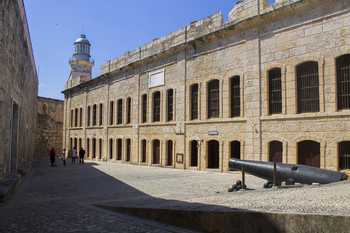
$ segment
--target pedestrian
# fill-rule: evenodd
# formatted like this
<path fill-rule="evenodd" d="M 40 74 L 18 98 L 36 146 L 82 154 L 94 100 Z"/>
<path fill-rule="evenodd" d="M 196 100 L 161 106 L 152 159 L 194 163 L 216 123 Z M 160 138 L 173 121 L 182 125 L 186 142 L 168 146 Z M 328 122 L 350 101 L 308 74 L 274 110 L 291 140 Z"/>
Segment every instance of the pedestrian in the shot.
<path fill-rule="evenodd" d="M 75 146 L 72 151 L 72 164 L 75 164 L 77 157 L 77 150 Z"/>
<path fill-rule="evenodd" d="M 62 153 L 61 157 L 62 156 L 61 158 L 63 163 L 63 166 L 66 166 L 66 149 L 63 149 Z"/>
<path fill-rule="evenodd" d="M 84 162 L 85 150 L 82 148 L 80 148 L 79 155 L 79 164 L 84 164 Z"/>
<path fill-rule="evenodd" d="M 49 153 L 50 159 L 51 167 L 54 167 L 55 163 L 55 161 L 56 153 L 54 148 L 51 148 L 50 152 Z"/>

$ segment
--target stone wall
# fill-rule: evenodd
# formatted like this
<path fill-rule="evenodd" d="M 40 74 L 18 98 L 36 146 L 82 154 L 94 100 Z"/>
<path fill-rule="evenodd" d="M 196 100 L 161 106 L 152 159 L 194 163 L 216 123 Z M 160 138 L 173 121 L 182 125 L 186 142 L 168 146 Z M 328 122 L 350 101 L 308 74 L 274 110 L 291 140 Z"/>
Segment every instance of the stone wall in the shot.
<path fill-rule="evenodd" d="M 23 2 L 20 0 L 2 0 L 0 3 L 0 66 L 1 73 L 0 78 L 0 170 L 0 178 L 10 175 L 16 175 L 18 170 L 25 171 L 30 167 L 34 152 L 34 143 L 36 124 L 36 102 L 38 82 L 26 17 Z"/>
<path fill-rule="evenodd" d="M 38 97 L 37 106 L 38 111 L 37 118 L 37 127 L 35 149 L 35 159 L 48 159 L 49 149 L 54 148 L 57 153 L 61 153 L 62 149 L 63 137 L 63 121 L 64 105 L 63 101 L 59 100 L 42 97 Z"/>
<path fill-rule="evenodd" d="M 89 139 L 89 151 L 91 151 L 91 139 L 102 140 L 101 158 L 115 161 L 117 152 L 116 143 L 117 139 L 122 139 L 123 160 L 125 163 L 125 139 L 132 139 L 132 157 L 130 162 L 137 164 L 152 165 L 152 145 L 155 140 L 160 140 L 161 160 L 157 166 L 167 166 L 167 144 L 170 139 L 174 146 L 172 167 L 203 170 L 208 168 L 208 161 L 211 154 L 207 147 L 210 142 L 217 141 L 219 145 L 219 170 L 224 171 L 228 170 L 228 161 L 231 155 L 231 141 L 240 142 L 240 157 L 245 159 L 262 160 L 269 160 L 269 142 L 276 141 L 283 143 L 283 163 L 298 163 L 297 143 L 306 140 L 310 140 L 320 143 L 320 167 L 335 170 L 339 169 L 338 144 L 342 141 L 350 141 L 350 114 L 349 110 L 337 110 L 336 103 L 335 60 L 338 56 L 350 53 L 350 36 L 348 28 L 350 20 L 350 2 L 345 0 L 307 0 L 292 0 L 290 1 L 279 1 L 277 5 L 267 6 L 255 14 L 237 22 L 231 21 L 224 24 L 218 24 L 204 34 L 176 46 L 160 51 L 155 55 L 121 65 L 117 62 L 105 65 L 119 64 L 115 68 L 103 70 L 104 74 L 88 82 L 74 88 L 65 90 L 65 107 L 64 146 L 69 149 L 72 141 L 80 139 L 84 147 Z M 296 66 L 307 61 L 316 61 L 319 65 L 319 87 L 320 111 L 312 113 L 297 113 L 296 108 Z M 282 112 L 278 114 L 268 114 L 268 71 L 272 68 L 280 68 L 282 72 Z M 83 108 L 86 120 L 87 106 L 103 105 L 103 124 L 94 126 L 84 124 L 80 127 L 69 127 L 69 112 L 75 108 Z M 110 125 L 108 121 L 110 114 L 109 103 L 121 98 L 125 101 L 129 96 L 133 101 L 132 120 L 131 124 Z M 219 116 L 215 118 L 208 118 L 208 83 L 212 80 L 219 80 Z M 240 114 L 236 117 L 230 116 L 230 78 L 240 76 Z M 199 117 L 195 120 L 190 119 L 190 89 L 192 84 L 199 84 Z M 152 95 L 159 90 L 161 94 L 161 122 L 152 122 Z M 172 88 L 175 92 L 175 118 L 171 121 L 166 120 L 167 105 L 166 92 Z M 150 88 L 150 73 L 164 69 L 165 82 L 161 85 Z M 148 104 L 147 108 L 148 122 L 141 122 L 141 99 L 143 94 L 147 94 Z M 191 149 L 190 144 L 193 140 L 198 142 L 198 165 L 191 166 Z M 146 140 L 147 159 L 146 163 L 141 162 L 141 140 Z M 263 1 L 244 0 L 246 4 L 258 3 Z M 112 143 L 112 151 L 109 146 L 110 139 Z M 95 150 L 101 150 L 98 144 Z M 176 160 L 181 157 L 184 161 Z"/>

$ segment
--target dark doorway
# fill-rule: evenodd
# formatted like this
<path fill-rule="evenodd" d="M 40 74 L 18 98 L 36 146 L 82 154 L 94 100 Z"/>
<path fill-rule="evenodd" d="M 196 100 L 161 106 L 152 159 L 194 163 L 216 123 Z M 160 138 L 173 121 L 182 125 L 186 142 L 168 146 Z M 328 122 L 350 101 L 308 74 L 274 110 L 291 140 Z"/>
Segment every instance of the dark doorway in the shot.
<path fill-rule="evenodd" d="M 122 139 L 117 139 L 117 160 L 122 160 Z"/>
<path fill-rule="evenodd" d="M 208 149 L 207 147 L 208 155 L 208 168 L 213 169 L 218 169 L 219 167 L 219 159 L 220 155 L 219 150 L 219 142 L 215 140 L 213 140 L 208 142 Z"/>
<path fill-rule="evenodd" d="M 172 166 L 173 164 L 173 141 L 169 140 L 167 142 L 167 155 L 166 166 Z"/>
<path fill-rule="evenodd" d="M 298 163 L 301 164 L 320 168 L 320 143 L 313 141 L 303 141 L 298 143 Z"/>
<path fill-rule="evenodd" d="M 241 145 L 239 141 L 231 141 L 230 146 L 230 155 L 231 153 L 230 157 L 236 159 L 241 159 Z"/>
<path fill-rule="evenodd" d="M 110 139 L 109 142 L 109 158 L 112 159 L 113 159 L 113 139 Z"/>
<path fill-rule="evenodd" d="M 102 146 L 103 142 L 102 144 L 102 139 L 99 139 L 99 159 L 102 159 L 102 156 L 103 150 Z"/>
<path fill-rule="evenodd" d="M 160 164 L 160 141 L 158 140 L 153 140 L 153 155 L 152 164 Z"/>
<path fill-rule="evenodd" d="M 147 142 L 146 140 L 142 140 L 141 143 L 141 150 L 142 152 L 141 157 L 141 161 L 142 163 L 146 163 L 147 161 Z"/>
<path fill-rule="evenodd" d="M 77 138 L 74 138 L 74 147 L 77 151 L 79 149 L 78 146 L 78 142 Z"/>
<path fill-rule="evenodd" d="M 11 150 L 10 167 L 10 171 L 9 169 L 10 175 L 16 175 L 17 165 L 17 155 L 18 139 L 18 128 L 19 110 L 18 105 L 15 103 L 13 103 L 12 110 L 11 129 L 11 136 L 12 134 L 11 141 Z"/>
<path fill-rule="evenodd" d="M 131 159 L 131 139 L 126 139 L 126 161 L 128 161 L 128 163 Z"/>
<path fill-rule="evenodd" d="M 191 149 L 190 166 L 193 167 L 197 167 L 198 165 L 198 142 L 196 140 L 192 140 L 194 141 L 191 141 L 190 146 L 191 144 Z"/>
<path fill-rule="evenodd" d="M 278 163 L 282 163 L 283 159 L 283 143 L 278 141 L 273 141 L 269 143 L 269 161 Z"/>
<path fill-rule="evenodd" d="M 339 143 L 338 149 L 339 159 L 339 170 L 345 170 L 350 169 L 350 141 L 346 141 Z"/>
<path fill-rule="evenodd" d="M 96 138 L 93 138 L 92 141 L 92 158 L 95 159 L 96 157 Z"/>

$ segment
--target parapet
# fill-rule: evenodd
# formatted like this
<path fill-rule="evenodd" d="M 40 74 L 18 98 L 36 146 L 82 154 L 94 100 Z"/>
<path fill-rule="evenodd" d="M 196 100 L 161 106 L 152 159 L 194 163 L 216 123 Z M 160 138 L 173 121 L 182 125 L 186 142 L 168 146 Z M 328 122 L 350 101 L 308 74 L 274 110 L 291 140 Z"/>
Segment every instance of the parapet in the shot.
<path fill-rule="evenodd" d="M 107 64 L 102 65 L 101 70 L 102 74 L 110 72 L 121 68 L 135 62 L 140 61 L 146 58 L 160 53 L 195 39 L 214 31 L 221 27 L 224 23 L 223 16 L 220 12 L 215 14 L 205 19 L 193 22 L 189 25 L 174 32 L 164 37 L 155 39 L 151 42 L 135 50 L 130 51 L 115 59 L 111 60 Z"/>

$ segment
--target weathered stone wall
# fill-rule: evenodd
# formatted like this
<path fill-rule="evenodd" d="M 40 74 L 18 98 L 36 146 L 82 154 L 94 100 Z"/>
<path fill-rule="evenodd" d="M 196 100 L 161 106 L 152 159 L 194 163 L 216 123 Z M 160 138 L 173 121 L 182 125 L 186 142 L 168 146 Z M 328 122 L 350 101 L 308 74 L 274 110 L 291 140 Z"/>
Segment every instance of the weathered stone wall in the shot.
<path fill-rule="evenodd" d="M 62 149 L 63 137 L 62 130 L 63 132 L 63 122 L 64 106 L 64 102 L 60 100 L 53 99 L 42 97 L 38 97 L 37 106 L 38 111 L 37 116 L 37 126 L 35 148 L 35 154 L 34 159 L 41 159 L 48 158 L 49 150 L 53 147 L 57 153 L 61 153 Z"/>
<path fill-rule="evenodd" d="M 208 33 L 167 47 L 166 39 L 160 39 L 157 45 L 164 48 L 147 57 L 140 57 L 132 62 L 120 63 L 121 59 L 131 59 L 130 55 L 113 61 L 103 67 L 103 75 L 78 87 L 65 91 L 66 120 L 74 106 L 82 106 L 85 112 L 88 105 L 104 103 L 104 124 L 97 127 L 90 127 L 85 124 L 80 128 L 65 126 L 65 147 L 69 148 L 70 139 L 79 138 L 83 141 L 93 138 L 103 139 L 103 158 L 109 158 L 109 139 L 113 139 L 114 146 L 117 139 L 132 138 L 132 162 L 140 164 L 141 140 L 147 139 L 147 161 L 144 165 L 152 165 L 152 140 L 157 139 L 161 140 L 161 166 L 165 166 L 167 150 L 166 145 L 167 140 L 172 140 L 174 144 L 174 162 L 178 155 L 183 157 L 185 163 L 175 162 L 172 167 L 207 170 L 209 153 L 207 145 L 210 140 L 219 141 L 220 162 L 220 171 L 227 171 L 230 154 L 230 142 L 238 140 L 241 144 L 241 159 L 268 160 L 269 151 L 268 146 L 271 141 L 277 140 L 283 143 L 283 162 L 298 163 L 297 143 L 304 140 L 313 140 L 320 143 L 321 167 L 338 170 L 338 143 L 345 140 L 350 141 L 349 128 L 350 110 L 337 111 L 336 105 L 335 58 L 341 55 L 350 53 L 350 35 L 349 31 L 350 13 L 350 2 L 345 0 L 301 1 L 302 0 L 279 1 L 275 6 L 264 6 L 265 1 L 245 0 L 246 4 L 260 3 L 249 17 L 238 21 L 231 21 L 225 24 L 207 24 Z M 311 60 L 319 63 L 320 112 L 308 113 L 297 114 L 296 109 L 296 65 Z M 282 68 L 282 114 L 273 115 L 268 114 L 268 104 L 267 71 L 275 67 Z M 133 99 L 133 117 L 132 124 L 110 125 L 106 123 L 110 115 L 108 106 L 110 101 L 123 98 L 125 103 L 127 96 Z M 141 123 L 141 95 L 148 94 L 148 120 L 152 117 L 152 94 L 157 91 L 161 91 L 161 121 L 156 123 L 149 120 L 145 123 Z M 219 80 L 220 92 L 220 103 L 219 118 L 208 119 L 207 112 L 208 82 L 215 79 Z M 239 117 L 230 117 L 230 78 L 236 75 L 240 76 L 241 84 L 240 88 L 241 108 Z M 195 83 L 199 84 L 199 120 L 190 120 L 190 86 Z M 166 91 L 170 88 L 175 89 L 175 121 L 166 122 Z M 164 68 L 165 84 L 157 87 L 149 87 L 149 78 L 150 72 Z M 198 166 L 190 167 L 190 143 L 193 139 L 199 142 Z M 189 27 L 185 27 L 185 37 L 189 35 Z M 112 150 L 113 162 L 117 151 Z M 151 52 L 154 45 L 150 43 Z"/>
<path fill-rule="evenodd" d="M 0 4 L 0 68 L 1 72 L 0 79 L 0 178 L 11 174 L 15 175 L 18 170 L 26 170 L 30 167 L 34 151 L 34 143 L 36 124 L 36 102 L 38 82 L 26 17 L 22 0 L 2 0 Z M 16 106 L 18 106 L 18 119 L 16 116 Z"/>

